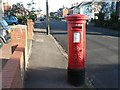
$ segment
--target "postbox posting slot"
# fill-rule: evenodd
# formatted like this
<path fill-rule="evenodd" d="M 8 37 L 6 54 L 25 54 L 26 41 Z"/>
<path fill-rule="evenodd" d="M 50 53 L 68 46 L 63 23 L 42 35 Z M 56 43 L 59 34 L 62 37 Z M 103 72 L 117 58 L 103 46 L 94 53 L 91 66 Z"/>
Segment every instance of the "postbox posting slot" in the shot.
<path fill-rule="evenodd" d="M 82 29 L 82 26 L 73 26 L 72 29 L 78 29 L 76 28 Z"/>
<path fill-rule="evenodd" d="M 76 25 L 72 26 L 73 31 L 74 30 L 79 29 L 83 29 L 83 24 L 74 24 Z"/>

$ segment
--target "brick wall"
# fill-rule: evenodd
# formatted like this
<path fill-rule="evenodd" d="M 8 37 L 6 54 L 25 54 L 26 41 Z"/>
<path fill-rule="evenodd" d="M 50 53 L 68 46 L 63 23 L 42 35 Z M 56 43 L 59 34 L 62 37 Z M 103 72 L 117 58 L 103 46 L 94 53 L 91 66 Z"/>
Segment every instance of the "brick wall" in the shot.
<path fill-rule="evenodd" d="M 21 26 L 15 26 L 15 28 L 12 28 L 11 37 L 11 43 L 12 53 L 10 58 L 7 62 L 3 68 L 2 73 L 2 88 L 3 90 L 7 88 L 12 89 L 17 88 L 21 88 L 21 90 L 24 86 L 24 82 L 25 72 L 27 67 L 28 59 L 27 54 L 28 56 L 27 52 L 27 48 L 28 48 L 27 44 L 28 36 L 28 34 L 30 38 L 28 39 L 32 38 L 33 34 L 33 24 L 34 26 L 33 22 L 29 21 L 31 22 L 30 27 L 28 25 L 28 29 L 30 29 L 31 26 L 32 29 L 31 30 L 27 30 L 27 27 L 23 26 L 19 25 Z"/>
<path fill-rule="evenodd" d="M 11 42 L 12 52 L 13 52 L 17 45 L 18 45 L 25 48 L 24 53 L 23 51 L 24 55 L 24 58 L 25 62 L 24 60 L 25 64 L 25 68 L 27 68 L 28 60 L 28 55 L 27 57 L 28 53 L 27 50 L 28 52 L 27 48 L 28 50 L 27 38 L 28 40 L 27 35 L 27 27 L 23 26 L 25 25 L 21 25 L 19 26 L 15 27 L 17 28 L 12 28 L 11 38 Z"/>
<path fill-rule="evenodd" d="M 19 88 L 23 87 L 23 82 L 22 77 L 23 79 L 22 74 L 22 70 L 21 65 L 24 64 L 23 61 L 24 60 L 23 57 L 23 51 L 21 48 L 21 51 L 15 50 L 12 55 L 10 59 L 8 61 L 4 67 L 2 71 L 2 86 L 3 90 L 5 88 Z M 19 48 L 18 46 L 16 49 Z"/>

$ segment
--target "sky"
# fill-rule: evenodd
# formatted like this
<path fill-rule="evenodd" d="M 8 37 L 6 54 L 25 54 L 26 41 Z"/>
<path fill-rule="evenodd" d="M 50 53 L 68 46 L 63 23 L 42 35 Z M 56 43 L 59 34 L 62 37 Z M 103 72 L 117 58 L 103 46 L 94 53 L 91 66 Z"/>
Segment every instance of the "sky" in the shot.
<path fill-rule="evenodd" d="M 71 7 L 71 5 L 77 2 L 79 3 L 83 1 L 84 1 L 86 0 L 48 0 L 49 8 L 49 12 L 54 12 L 58 10 L 58 9 L 63 7 L 63 5 L 66 7 Z M 33 6 L 38 9 L 39 7 L 41 9 L 44 14 L 46 11 L 46 0 L 35 0 L 33 1 L 37 4 Z M 26 8 L 28 6 L 26 4 L 29 2 L 31 2 L 31 0 L 11 0 L 11 4 L 16 3 L 21 1 L 23 3 Z M 90 0 L 88 0 L 85 1 L 89 1 Z"/>

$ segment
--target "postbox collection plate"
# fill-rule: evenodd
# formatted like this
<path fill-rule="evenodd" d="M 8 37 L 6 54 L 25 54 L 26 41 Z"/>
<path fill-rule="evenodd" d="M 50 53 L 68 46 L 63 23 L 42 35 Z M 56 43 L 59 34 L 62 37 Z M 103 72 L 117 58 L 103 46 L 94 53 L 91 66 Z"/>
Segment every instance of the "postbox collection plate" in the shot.
<path fill-rule="evenodd" d="M 80 32 L 74 32 L 73 38 L 74 36 L 73 43 L 79 43 L 81 39 L 80 36 Z"/>

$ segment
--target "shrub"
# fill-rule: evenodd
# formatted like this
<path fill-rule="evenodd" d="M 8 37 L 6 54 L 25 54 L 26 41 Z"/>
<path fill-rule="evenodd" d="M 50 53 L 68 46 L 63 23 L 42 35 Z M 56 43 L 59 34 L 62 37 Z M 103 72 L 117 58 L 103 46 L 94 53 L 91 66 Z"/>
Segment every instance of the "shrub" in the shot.
<path fill-rule="evenodd" d="M 112 12 L 111 14 L 111 18 L 109 22 L 110 24 L 110 28 L 119 30 L 120 28 L 120 20 L 119 22 L 118 17 L 116 13 L 117 12 Z"/>
<path fill-rule="evenodd" d="M 27 23 L 27 18 L 24 16 L 17 16 L 17 17 L 19 24 L 23 24 L 26 25 Z"/>
<path fill-rule="evenodd" d="M 22 21 L 22 16 L 17 16 L 18 21 L 21 25 Z"/>
<path fill-rule="evenodd" d="M 96 26 L 105 27 L 113 29 L 120 30 L 120 20 L 119 22 L 118 17 L 116 13 L 117 12 L 113 12 L 112 11 L 110 20 L 104 20 L 104 13 L 99 13 L 98 18 L 98 20 L 94 20 L 95 27 Z"/>
<path fill-rule="evenodd" d="M 94 19 L 92 17 L 90 21 L 92 23 L 94 23 Z"/>
<path fill-rule="evenodd" d="M 112 24 L 111 27 L 113 29 L 119 30 L 120 32 L 120 21 L 116 21 L 118 22 Z"/>
<path fill-rule="evenodd" d="M 95 26 L 100 26 L 101 27 L 102 26 L 103 28 L 104 24 L 104 18 L 105 14 L 100 12 L 98 15 L 98 19 L 96 20 L 95 20 L 94 24 L 95 22 Z"/>
<path fill-rule="evenodd" d="M 28 19 L 32 19 L 33 21 L 34 23 L 37 18 L 36 14 L 32 13 L 28 15 Z"/>

